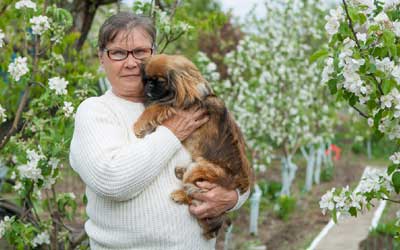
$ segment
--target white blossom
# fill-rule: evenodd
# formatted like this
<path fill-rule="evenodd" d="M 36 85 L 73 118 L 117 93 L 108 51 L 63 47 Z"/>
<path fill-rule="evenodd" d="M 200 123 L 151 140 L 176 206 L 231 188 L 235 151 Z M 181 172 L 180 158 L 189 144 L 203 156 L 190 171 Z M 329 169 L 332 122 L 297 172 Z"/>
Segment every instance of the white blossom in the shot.
<path fill-rule="evenodd" d="M 54 77 L 49 79 L 49 88 L 53 90 L 55 90 L 56 94 L 59 95 L 67 94 L 67 92 L 66 88 L 68 84 L 68 81 L 67 81 L 63 78 L 58 77 Z"/>
<path fill-rule="evenodd" d="M 24 178 L 31 179 L 35 181 L 42 178 L 42 173 L 40 168 L 39 168 L 31 162 L 27 163 L 29 164 L 24 164 L 17 167 L 21 177 Z"/>
<path fill-rule="evenodd" d="M 391 58 L 388 57 L 386 57 L 381 60 L 377 59 L 375 59 L 375 63 L 377 68 L 378 69 L 383 72 L 387 73 L 391 73 L 394 67 L 394 62 L 389 59 Z"/>
<path fill-rule="evenodd" d="M 33 247 L 37 247 L 39 245 L 45 244 L 49 245 L 50 243 L 50 238 L 48 233 L 47 232 L 43 232 L 39 234 L 33 239 L 32 243 Z"/>
<path fill-rule="evenodd" d="M 70 192 L 66 194 L 68 195 L 67 196 L 74 200 L 76 199 L 76 197 L 74 193 Z"/>
<path fill-rule="evenodd" d="M 18 181 L 17 181 L 13 187 L 14 190 L 18 192 L 18 191 L 22 189 L 22 183 Z"/>
<path fill-rule="evenodd" d="M 365 33 L 357 33 L 357 35 L 356 35 L 358 40 L 361 41 L 365 42 L 367 39 L 367 34 Z"/>
<path fill-rule="evenodd" d="M 0 123 L 5 122 L 7 117 L 6 115 L 6 111 L 0 104 Z"/>
<path fill-rule="evenodd" d="M 323 83 L 328 82 L 329 78 L 329 75 L 334 72 L 333 58 L 331 57 L 330 57 L 326 60 L 326 64 L 324 68 L 322 73 L 322 77 L 321 82 Z"/>
<path fill-rule="evenodd" d="M 374 124 L 374 120 L 372 118 L 368 118 L 367 122 L 370 127 L 372 127 Z"/>
<path fill-rule="evenodd" d="M 56 169 L 60 161 L 59 159 L 52 157 L 51 157 L 48 163 L 52 168 L 52 169 Z"/>
<path fill-rule="evenodd" d="M 16 81 L 19 81 L 21 77 L 29 72 L 29 69 L 27 63 L 27 58 L 25 57 L 18 57 L 13 61 L 15 62 L 10 63 L 8 67 L 8 71 L 11 75 Z"/>
<path fill-rule="evenodd" d="M 388 16 L 387 16 L 385 12 L 380 12 L 374 19 L 374 21 L 378 23 L 381 23 L 386 24 L 384 23 L 390 22 L 390 20 Z"/>
<path fill-rule="evenodd" d="M 8 226 L 9 226 L 9 221 L 10 223 L 11 219 L 9 216 L 5 216 L 0 222 L 0 238 L 1 240 L 4 235 L 6 231 Z"/>
<path fill-rule="evenodd" d="M 400 0 L 386 0 L 384 1 L 384 5 L 383 7 L 385 11 L 389 9 L 393 8 L 400 4 Z"/>
<path fill-rule="evenodd" d="M 327 210 L 332 211 L 335 207 L 335 205 L 333 201 L 334 194 L 335 188 L 330 189 L 327 193 L 322 196 L 320 201 L 319 203 L 321 210 L 322 208 L 322 213 L 325 214 Z"/>
<path fill-rule="evenodd" d="M 399 37 L 400 37 L 400 22 L 396 21 L 392 23 L 393 25 L 393 30 L 396 36 Z"/>
<path fill-rule="evenodd" d="M 47 30 L 50 28 L 50 20 L 47 16 L 43 16 L 41 15 L 39 16 L 31 17 L 30 22 L 33 26 L 32 27 L 32 33 L 36 35 L 41 35 Z"/>
<path fill-rule="evenodd" d="M 37 153 L 36 151 L 32 150 L 27 150 L 27 156 L 28 160 L 26 164 L 19 165 L 17 168 L 21 177 L 22 178 L 33 179 L 31 180 L 36 181 L 39 179 L 43 179 L 42 173 L 40 167 L 39 169 L 38 164 L 40 160 L 46 158 L 42 155 Z"/>
<path fill-rule="evenodd" d="M 391 73 L 392 75 L 399 84 L 400 82 L 400 66 L 398 65 L 394 66 L 394 67 Z"/>
<path fill-rule="evenodd" d="M 381 187 L 380 182 L 381 177 L 382 175 L 382 171 L 375 169 L 371 169 L 367 171 L 366 172 L 364 176 L 361 180 L 359 184 L 359 192 L 364 193 L 368 193 L 372 191 L 379 191 Z"/>
<path fill-rule="evenodd" d="M 325 29 L 328 33 L 328 34 L 332 36 L 338 32 L 340 26 L 340 22 L 344 19 L 343 14 L 343 9 L 339 6 L 334 10 L 330 10 L 330 15 L 325 17 L 325 18 L 327 21 L 326 26 L 325 24 Z"/>
<path fill-rule="evenodd" d="M 396 152 L 388 158 L 391 160 L 394 164 L 400 164 L 400 152 Z"/>
<path fill-rule="evenodd" d="M 365 13 L 369 14 L 369 13 L 373 12 L 376 8 L 374 4 L 374 0 L 352 0 L 353 4 L 357 4 L 362 6 L 366 6 L 368 8 L 365 11 Z"/>
<path fill-rule="evenodd" d="M 3 47 L 4 43 L 4 41 L 5 35 L 1 29 L 0 30 L 0 48 Z"/>
<path fill-rule="evenodd" d="M 36 10 L 36 4 L 33 2 L 29 0 L 22 0 L 20 1 L 15 4 L 15 8 L 18 9 L 25 8 L 23 7 L 27 8 L 30 8 L 34 10 Z"/>
<path fill-rule="evenodd" d="M 64 101 L 64 104 L 63 109 L 65 117 L 71 117 L 74 111 L 74 107 L 73 107 L 71 102 L 68 102 Z"/>
<path fill-rule="evenodd" d="M 361 210 L 367 203 L 366 197 L 360 194 L 357 194 L 353 192 L 350 196 L 351 204 L 350 202 L 350 207 L 354 207 L 358 210 Z"/>

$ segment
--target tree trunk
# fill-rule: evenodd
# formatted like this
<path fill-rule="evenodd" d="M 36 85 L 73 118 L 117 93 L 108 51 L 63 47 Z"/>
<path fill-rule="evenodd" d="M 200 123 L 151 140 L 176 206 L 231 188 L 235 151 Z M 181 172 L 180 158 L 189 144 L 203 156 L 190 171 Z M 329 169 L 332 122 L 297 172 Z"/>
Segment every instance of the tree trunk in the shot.
<path fill-rule="evenodd" d="M 74 21 L 73 26 L 71 30 L 75 32 L 79 32 L 80 36 L 75 45 L 75 48 L 79 51 L 82 47 L 86 39 L 89 32 L 95 16 L 97 9 L 102 5 L 104 5 L 118 2 L 118 0 L 75 0 L 71 3 L 64 1 L 58 6 L 66 9 L 71 12 Z"/>

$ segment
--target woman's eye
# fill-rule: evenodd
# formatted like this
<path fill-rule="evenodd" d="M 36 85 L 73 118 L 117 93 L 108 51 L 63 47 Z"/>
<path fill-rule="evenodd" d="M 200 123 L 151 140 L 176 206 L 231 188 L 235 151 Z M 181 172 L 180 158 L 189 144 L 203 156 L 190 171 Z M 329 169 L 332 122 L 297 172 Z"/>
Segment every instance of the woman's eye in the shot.
<path fill-rule="evenodd" d="M 125 56 L 126 52 L 122 50 L 114 50 L 116 51 L 111 51 L 111 54 L 115 56 Z"/>
<path fill-rule="evenodd" d="M 142 55 L 146 53 L 146 51 L 141 49 L 138 49 L 134 51 L 135 55 Z"/>

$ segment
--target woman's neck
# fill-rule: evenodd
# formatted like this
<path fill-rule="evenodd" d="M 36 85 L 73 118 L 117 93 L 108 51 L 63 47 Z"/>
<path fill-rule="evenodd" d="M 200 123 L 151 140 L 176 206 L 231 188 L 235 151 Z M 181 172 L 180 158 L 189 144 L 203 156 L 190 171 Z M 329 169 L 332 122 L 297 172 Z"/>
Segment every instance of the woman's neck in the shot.
<path fill-rule="evenodd" d="M 140 103 L 144 103 L 145 101 L 145 97 L 143 96 L 136 96 L 128 95 L 124 95 L 120 93 L 119 93 L 113 89 L 112 88 L 112 93 L 117 96 L 123 99 L 133 102 Z"/>

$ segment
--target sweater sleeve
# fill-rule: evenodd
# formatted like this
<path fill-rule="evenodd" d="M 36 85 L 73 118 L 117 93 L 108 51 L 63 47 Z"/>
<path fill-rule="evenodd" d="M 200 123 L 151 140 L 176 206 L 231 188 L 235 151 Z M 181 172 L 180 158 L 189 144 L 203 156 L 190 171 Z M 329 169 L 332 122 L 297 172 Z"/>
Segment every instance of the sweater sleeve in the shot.
<path fill-rule="evenodd" d="M 250 189 L 246 191 L 246 192 L 242 194 L 240 193 L 239 189 L 236 189 L 237 195 L 238 195 L 238 199 L 236 205 L 232 208 L 226 211 L 226 212 L 230 212 L 238 210 L 246 201 L 248 198 L 250 194 Z"/>
<path fill-rule="evenodd" d="M 73 169 L 78 172 L 85 184 L 99 195 L 113 200 L 122 201 L 130 199 L 134 197 L 138 194 L 155 179 L 173 156 L 181 147 L 181 143 L 170 130 L 162 126 L 158 127 L 155 131 L 144 138 L 132 143 L 127 143 L 126 127 L 119 123 L 114 113 L 106 106 L 94 98 L 89 98 L 80 105 L 75 116 L 75 126 L 70 148 L 70 163 Z"/>

